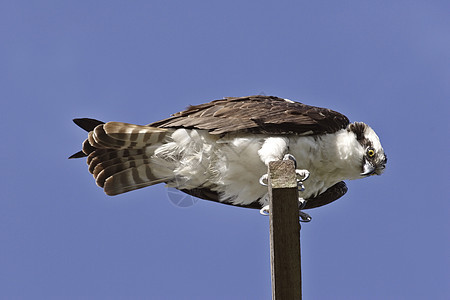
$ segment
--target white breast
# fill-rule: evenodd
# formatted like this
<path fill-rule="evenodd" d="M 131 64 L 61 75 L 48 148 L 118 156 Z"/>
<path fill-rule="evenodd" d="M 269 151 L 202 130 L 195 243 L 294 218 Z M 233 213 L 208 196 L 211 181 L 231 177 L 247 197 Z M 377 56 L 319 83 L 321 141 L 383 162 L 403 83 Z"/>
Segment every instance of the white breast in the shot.
<path fill-rule="evenodd" d="M 183 189 L 190 189 L 198 187 L 211 188 L 220 193 L 222 199 L 230 199 L 237 204 L 249 204 L 262 197 L 264 203 L 267 199 L 267 187 L 260 185 L 259 178 L 267 172 L 266 162 L 278 156 L 284 146 L 289 147 L 289 152 L 297 159 L 297 168 L 310 170 L 311 176 L 305 183 L 306 190 L 299 195 L 304 198 L 315 196 L 345 178 L 346 172 L 345 165 L 342 165 L 336 143 L 338 135 L 325 135 L 320 138 L 315 138 L 311 136 L 293 136 L 283 139 L 286 142 L 274 143 L 274 147 L 263 149 L 264 140 L 271 138 L 266 135 L 255 135 L 247 136 L 231 135 L 220 138 L 201 130 L 195 130 L 177 129 L 168 139 L 165 143 L 156 149 L 152 163 L 155 167 L 154 173 L 162 177 L 172 178 L 171 186 Z"/>

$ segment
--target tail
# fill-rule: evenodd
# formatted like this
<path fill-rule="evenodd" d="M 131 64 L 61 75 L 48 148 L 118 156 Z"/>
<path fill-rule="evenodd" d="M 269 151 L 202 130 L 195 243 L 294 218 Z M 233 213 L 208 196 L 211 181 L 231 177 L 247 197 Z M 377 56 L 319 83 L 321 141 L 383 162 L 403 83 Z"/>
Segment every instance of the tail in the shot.
<path fill-rule="evenodd" d="M 116 195 L 162 182 L 166 181 L 168 178 L 159 178 L 153 174 L 150 159 L 156 147 L 161 145 L 170 129 L 145 126 L 116 122 L 110 122 L 106 123 L 93 119 L 84 118 L 82 119 L 74 119 L 75 123 L 88 132 L 88 138 L 84 141 L 82 149 L 68 158 L 72 158 L 87 157 L 87 162 L 89 166 L 89 170 L 93 175 L 98 186 L 102 187 L 107 195 Z"/>
<path fill-rule="evenodd" d="M 73 122 L 77 125 L 83 129 L 88 132 L 93 131 L 95 127 L 99 125 L 104 124 L 104 122 L 99 121 L 99 120 L 87 118 L 80 118 L 76 119 L 73 119 Z M 70 156 L 69 159 L 85 157 L 88 155 L 82 151 L 84 150 L 82 150 Z"/>

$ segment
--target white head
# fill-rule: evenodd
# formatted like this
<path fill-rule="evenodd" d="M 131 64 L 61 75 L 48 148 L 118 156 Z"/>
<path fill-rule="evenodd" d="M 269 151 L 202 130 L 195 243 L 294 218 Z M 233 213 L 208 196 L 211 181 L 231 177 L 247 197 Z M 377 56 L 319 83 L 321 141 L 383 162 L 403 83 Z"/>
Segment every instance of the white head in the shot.
<path fill-rule="evenodd" d="M 372 175 L 381 175 L 384 171 L 387 159 L 378 137 L 374 130 L 364 123 L 360 122 L 355 122 L 348 125 L 347 131 L 354 134 L 357 141 L 361 147 L 361 159 L 360 163 L 361 167 L 361 176 L 364 177 Z"/>

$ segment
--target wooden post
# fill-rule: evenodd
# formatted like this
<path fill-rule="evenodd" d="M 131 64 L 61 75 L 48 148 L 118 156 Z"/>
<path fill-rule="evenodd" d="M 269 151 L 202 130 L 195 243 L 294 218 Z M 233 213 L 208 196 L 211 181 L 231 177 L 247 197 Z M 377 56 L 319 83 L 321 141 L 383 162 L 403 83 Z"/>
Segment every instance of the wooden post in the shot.
<path fill-rule="evenodd" d="M 301 264 L 300 241 L 300 230 L 298 200 L 298 192 L 294 162 L 288 159 L 283 161 L 275 161 L 269 163 L 268 181 L 270 202 L 270 242 L 271 264 L 272 290 L 272 300 L 279 300 L 302 299 L 301 282 Z"/>

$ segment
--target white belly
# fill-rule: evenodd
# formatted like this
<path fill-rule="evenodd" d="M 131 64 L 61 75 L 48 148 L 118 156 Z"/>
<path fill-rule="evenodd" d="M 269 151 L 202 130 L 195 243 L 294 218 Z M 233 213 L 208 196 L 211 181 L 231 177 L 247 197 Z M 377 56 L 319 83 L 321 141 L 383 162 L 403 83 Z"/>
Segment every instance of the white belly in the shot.
<path fill-rule="evenodd" d="M 267 167 L 262 160 L 258 152 L 268 137 L 264 135 L 252 135 L 251 137 L 233 136 L 222 138 L 208 134 L 206 131 L 178 129 L 171 135 L 167 141 L 156 149 L 152 163 L 152 171 L 161 178 L 171 178 L 170 186 L 182 189 L 189 189 L 201 187 L 210 188 L 218 192 L 223 200 L 230 199 L 236 204 L 249 204 L 260 198 L 263 205 L 267 200 L 267 187 L 260 185 L 259 178 L 267 172 Z M 297 137 L 288 140 L 289 152 L 297 159 L 297 168 L 310 170 L 311 176 L 304 184 L 306 189 L 298 195 L 306 199 L 321 193 L 342 179 L 337 177 L 328 159 L 324 155 L 327 151 L 321 148 L 323 143 L 319 143 L 312 137 Z"/>

